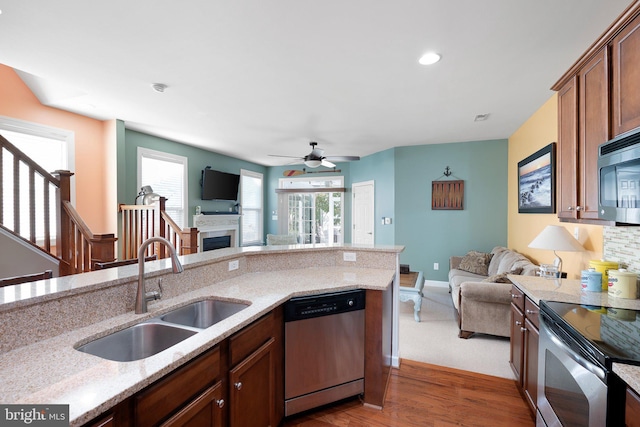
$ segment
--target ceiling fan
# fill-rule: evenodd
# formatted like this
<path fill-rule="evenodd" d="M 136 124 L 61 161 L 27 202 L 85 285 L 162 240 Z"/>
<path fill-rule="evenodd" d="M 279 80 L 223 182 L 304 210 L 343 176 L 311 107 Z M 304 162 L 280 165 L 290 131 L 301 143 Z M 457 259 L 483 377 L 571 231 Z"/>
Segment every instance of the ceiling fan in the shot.
<path fill-rule="evenodd" d="M 314 168 L 321 166 L 331 168 L 335 168 L 336 166 L 333 162 L 338 162 L 355 161 L 360 160 L 360 156 L 324 156 L 324 150 L 316 147 L 318 143 L 313 141 L 308 144 L 312 147 L 312 151 L 307 155 L 303 157 L 273 155 L 269 155 L 276 157 L 287 157 L 302 160 L 307 167 Z"/>

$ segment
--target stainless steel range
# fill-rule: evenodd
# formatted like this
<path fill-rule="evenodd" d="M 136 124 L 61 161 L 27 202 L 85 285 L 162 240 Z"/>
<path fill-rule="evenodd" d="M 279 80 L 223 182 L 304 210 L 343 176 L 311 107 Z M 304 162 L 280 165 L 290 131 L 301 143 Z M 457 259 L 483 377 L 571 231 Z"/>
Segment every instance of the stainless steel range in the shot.
<path fill-rule="evenodd" d="M 625 404 L 625 383 L 611 370 L 614 362 L 640 365 L 640 311 L 619 308 L 541 301 L 540 306 L 540 325 L 538 391 L 538 410 L 536 427 L 571 426 L 624 426 Z"/>

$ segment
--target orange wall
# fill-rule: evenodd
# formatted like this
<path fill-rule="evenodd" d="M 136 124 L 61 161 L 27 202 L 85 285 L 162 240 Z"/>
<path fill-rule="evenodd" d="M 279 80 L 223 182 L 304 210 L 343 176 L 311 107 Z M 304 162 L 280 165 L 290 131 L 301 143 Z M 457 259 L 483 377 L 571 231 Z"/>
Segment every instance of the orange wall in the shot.
<path fill-rule="evenodd" d="M 528 244 L 548 225 L 564 225 L 573 236 L 575 227 L 578 227 L 579 241 L 586 248 L 586 252 L 558 252 L 563 261 L 563 270 L 568 273 L 568 278 L 580 278 L 580 270 L 587 268 L 589 260 L 602 258 L 603 248 L 603 230 L 602 226 L 558 222 L 557 214 L 518 214 L 517 163 L 552 142 L 557 142 L 557 95 L 553 95 L 547 102 L 524 123 L 509 139 L 508 170 L 508 247 L 526 255 L 538 264 L 545 263 L 552 263 L 555 257 L 552 251 L 528 248 Z M 561 165 L 556 163 L 557 169 Z"/>
<path fill-rule="evenodd" d="M 116 230 L 111 222 L 115 220 L 115 213 L 111 212 L 113 207 L 107 208 L 110 202 L 106 196 L 110 190 L 107 181 L 107 167 L 105 158 L 109 158 L 111 132 L 107 128 L 110 123 L 90 118 L 43 105 L 10 67 L 0 64 L 0 115 L 21 120 L 73 131 L 75 135 L 75 164 L 74 177 L 76 188 L 76 208 L 93 233 L 115 233 Z"/>

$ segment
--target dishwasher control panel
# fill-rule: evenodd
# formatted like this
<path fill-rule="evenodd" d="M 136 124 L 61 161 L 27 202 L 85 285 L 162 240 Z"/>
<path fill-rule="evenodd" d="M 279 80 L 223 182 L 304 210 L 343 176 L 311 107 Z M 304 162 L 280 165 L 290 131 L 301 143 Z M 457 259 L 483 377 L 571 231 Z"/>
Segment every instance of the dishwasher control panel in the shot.
<path fill-rule="evenodd" d="M 284 304 L 284 320 L 287 322 L 335 314 L 365 309 L 365 296 L 366 294 L 364 290 L 353 290 L 349 291 L 293 298 Z"/>

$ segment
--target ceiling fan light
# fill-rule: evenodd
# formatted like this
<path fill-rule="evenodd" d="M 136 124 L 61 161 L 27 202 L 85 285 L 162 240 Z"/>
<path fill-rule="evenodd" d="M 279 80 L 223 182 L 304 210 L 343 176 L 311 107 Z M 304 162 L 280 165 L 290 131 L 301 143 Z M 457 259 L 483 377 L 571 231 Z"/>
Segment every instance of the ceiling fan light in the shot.
<path fill-rule="evenodd" d="M 421 56 L 418 62 L 423 65 L 431 65 L 436 63 L 441 60 L 441 55 L 438 54 L 434 52 L 428 52 Z"/>
<path fill-rule="evenodd" d="M 321 160 L 318 160 L 312 159 L 310 160 L 305 160 L 304 163 L 307 167 L 314 168 L 318 167 L 322 164 Z"/>

